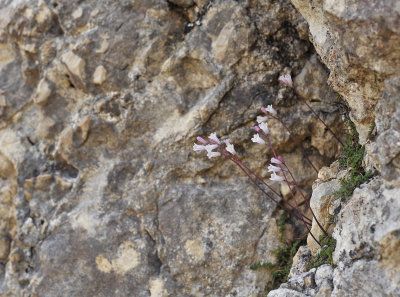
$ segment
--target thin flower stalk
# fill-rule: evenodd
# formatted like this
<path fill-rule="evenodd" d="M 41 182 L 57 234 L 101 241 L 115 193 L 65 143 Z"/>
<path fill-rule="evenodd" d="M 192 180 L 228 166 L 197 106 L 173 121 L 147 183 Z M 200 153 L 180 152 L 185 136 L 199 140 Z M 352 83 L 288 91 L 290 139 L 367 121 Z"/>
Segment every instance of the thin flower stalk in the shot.
<path fill-rule="evenodd" d="M 309 208 L 313 218 L 314 218 L 317 224 L 326 236 L 329 236 L 325 229 L 322 226 L 316 217 L 312 209 L 310 204 L 310 200 L 306 198 L 304 194 L 300 188 L 299 188 L 294 176 L 286 164 L 284 163 L 285 168 L 286 166 L 287 171 L 291 177 L 293 181 L 293 183 L 296 188 L 301 195 L 303 199 L 307 204 L 308 208 Z"/>
<path fill-rule="evenodd" d="M 339 139 L 336 135 L 329 127 L 319 116 L 314 110 L 306 101 L 304 97 L 300 95 L 300 94 L 295 88 L 290 75 L 284 75 L 286 76 L 281 76 L 279 77 L 279 81 L 283 84 L 293 89 L 294 92 L 303 102 L 311 111 L 317 118 L 328 130 L 341 145 L 344 146 L 343 142 Z"/>
<path fill-rule="evenodd" d="M 301 220 L 302 218 L 308 220 L 308 222 L 304 222 L 308 225 L 311 225 L 311 220 L 307 217 L 306 217 L 300 212 L 292 205 L 288 202 L 284 201 L 287 205 L 291 207 L 291 209 L 287 209 L 282 201 L 278 201 L 275 199 L 262 188 L 257 182 L 257 180 L 268 187 L 271 190 L 277 195 L 280 197 L 282 197 L 274 190 L 252 171 L 241 162 L 238 159 L 230 158 L 248 177 L 257 188 L 261 190 L 264 194 L 288 213 L 291 214 L 296 217 L 296 218 Z M 296 213 L 291 212 L 292 209 L 293 210 L 296 210 Z M 253 175 L 254 177 L 251 176 Z"/>
<path fill-rule="evenodd" d="M 294 177 L 288 166 L 287 166 L 285 162 L 282 162 L 278 165 L 282 170 L 283 177 L 288 186 L 292 196 L 296 204 L 296 207 L 299 208 L 299 205 L 292 189 L 291 184 L 293 184 L 294 186 L 298 191 L 302 197 L 304 202 L 305 200 L 310 211 L 317 224 L 324 233 L 324 234 L 328 236 L 327 232 L 325 230 L 320 223 L 316 217 L 310 205 L 310 203 L 308 199 L 307 200 L 304 194 L 298 186 L 297 182 Z M 267 141 L 275 157 L 277 158 L 277 156 L 272 144 L 271 140 L 269 134 L 265 135 L 267 139 Z M 291 183 L 288 180 L 285 173 L 285 170 L 283 170 L 282 165 L 285 166 L 285 167 L 291 178 L 293 182 Z M 311 232 L 311 230 L 309 230 L 311 235 L 317 242 L 319 245 L 319 243 Z"/>
<path fill-rule="evenodd" d="M 275 157 L 275 160 L 280 161 L 275 163 L 281 168 L 283 177 L 288 186 L 290 192 L 295 202 L 297 211 L 301 213 L 298 202 L 291 186 L 291 183 L 289 182 L 287 177 L 282 167 L 284 163 L 278 156 L 272 144 L 269 134 L 264 134 L 267 140 L 269 146 L 272 152 Z M 310 227 L 307 224 L 302 217 L 300 220 L 302 221 L 304 225 L 307 229 L 314 240 L 321 246 L 320 242 L 317 240 L 311 231 Z M 287 165 L 286 168 L 288 168 Z"/>
<path fill-rule="evenodd" d="M 236 156 L 230 158 L 233 162 L 239 166 L 246 174 L 250 178 L 252 178 L 248 175 L 253 175 L 255 178 L 269 189 L 276 195 L 281 198 L 281 195 L 280 195 L 269 185 L 260 177 L 243 163 L 243 162 L 239 161 L 241 160 Z M 298 210 L 291 204 L 287 201 L 285 201 L 286 204 L 291 207 L 292 210 L 295 209 L 307 220 L 311 222 L 311 219 L 301 214 L 302 213 Z M 281 204 L 271 197 L 267 193 L 263 193 L 265 194 L 272 200 L 276 203 Z M 296 217 L 299 218 L 300 220 L 300 217 Z M 283 209 L 285 209 L 284 206 Z"/>
<path fill-rule="evenodd" d="M 293 133 L 287 126 L 280 117 L 271 115 L 270 118 L 278 120 L 284 127 L 293 138 L 296 145 L 300 147 L 301 150 L 303 155 L 308 162 L 316 173 L 318 173 L 318 171 L 317 169 L 308 157 L 301 142 L 298 139 Z"/>
<path fill-rule="evenodd" d="M 227 153 L 223 147 L 221 147 L 222 149 L 222 154 L 227 157 L 242 169 L 244 172 L 258 188 L 263 191 L 263 193 L 276 203 L 282 206 L 280 203 L 270 196 L 270 195 L 260 188 L 257 182 L 258 181 L 268 188 L 269 189 L 276 195 L 281 198 L 281 195 L 274 190 L 271 186 L 264 182 L 264 180 L 248 167 L 239 159 L 237 155 Z M 285 201 L 291 208 L 292 210 L 295 209 L 306 219 L 311 222 L 311 219 L 301 214 L 302 213 L 298 210 L 292 205 L 289 202 Z M 254 180 L 251 176 L 252 174 L 255 178 Z M 285 210 L 285 208 L 283 205 L 283 209 Z"/>
<path fill-rule="evenodd" d="M 320 245 L 319 241 L 318 241 L 312 233 L 307 223 L 304 218 L 306 218 L 305 217 L 300 210 L 298 202 L 287 178 L 283 168 L 282 169 L 283 162 L 282 158 L 276 154 L 269 136 L 269 130 L 262 129 L 256 126 L 257 127 L 254 127 L 257 132 L 261 132 L 267 139 L 269 145 L 275 157 L 271 158 L 271 162 L 277 164 L 282 172 L 283 176 L 283 178 L 276 175 L 276 171 L 272 175 L 271 180 L 282 181 L 284 180 L 287 183 L 292 196 L 295 202 L 296 206 L 295 208 L 297 212 L 301 214 L 300 220 L 301 220 L 315 241 Z M 286 203 L 290 203 L 287 200 Z M 262 142 L 258 142 L 261 143 L 262 145 Z"/>
<path fill-rule="evenodd" d="M 281 199 L 281 195 L 278 193 L 253 171 L 244 164 L 237 156 L 233 146 L 229 141 L 230 140 L 225 140 L 226 148 L 222 145 L 220 140 L 217 138 L 215 133 L 212 133 L 209 138 L 211 144 L 209 143 L 201 137 L 197 137 L 197 140 L 204 145 L 194 144 L 193 148 L 195 152 L 203 150 L 207 151 L 207 156 L 210 158 L 222 156 L 226 157 L 235 163 L 246 175 L 254 185 L 258 188 L 269 198 L 274 202 L 279 205 L 282 209 L 291 214 L 298 219 L 303 219 L 307 220 L 306 224 L 311 225 L 312 221 L 307 217 L 302 214 L 299 210 L 287 201 L 280 201 L 274 198 L 260 186 L 259 182 L 268 188 L 277 196 Z M 288 209 L 284 204 L 285 202 L 290 209 Z M 214 149 L 218 149 L 218 151 L 213 151 Z M 296 210 L 296 213 L 291 211 Z"/>
<path fill-rule="evenodd" d="M 283 163 L 291 177 L 293 184 L 298 192 L 299 192 L 303 199 L 307 204 L 308 208 L 309 208 L 313 218 L 314 218 L 317 224 L 324 233 L 327 237 L 328 235 L 326 231 L 322 226 L 316 217 L 311 207 L 309 199 L 307 199 L 302 191 L 298 186 L 297 182 L 294 177 L 288 166 L 284 163 Z M 271 113 L 269 109 L 262 108 L 261 110 L 269 116 L 274 119 L 277 119 L 285 128 L 289 133 L 289 134 L 293 135 L 289 128 L 286 125 L 280 117 L 278 117 L 276 112 Z M 274 149 L 268 133 L 263 134 L 266 136 L 270 147 L 275 157 L 276 157 L 276 153 Z M 305 154 L 303 147 L 301 146 L 302 150 L 305 157 L 309 162 L 316 172 L 318 173 L 318 172 L 312 163 L 309 159 Z M 284 178 L 287 183 L 290 190 L 292 193 L 291 184 L 287 179 L 283 171 Z M 290 78 L 286 78 L 288 81 L 286 85 L 293 87 L 290 76 L 288 77 Z M 296 206 L 298 206 L 298 204 L 296 200 L 295 198 Z"/>

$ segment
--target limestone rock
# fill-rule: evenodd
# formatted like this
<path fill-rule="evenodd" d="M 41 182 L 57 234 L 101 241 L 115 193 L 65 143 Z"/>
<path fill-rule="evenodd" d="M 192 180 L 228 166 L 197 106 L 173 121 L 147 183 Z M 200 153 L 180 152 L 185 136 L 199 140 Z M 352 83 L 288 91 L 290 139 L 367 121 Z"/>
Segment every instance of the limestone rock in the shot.
<path fill-rule="evenodd" d="M 44 79 L 42 79 L 39 83 L 36 91 L 34 95 L 33 100 L 35 104 L 41 105 L 45 104 L 47 100 L 51 94 L 52 91 L 50 86 L 48 82 Z"/>
<path fill-rule="evenodd" d="M 400 92 L 400 77 L 386 80 L 383 95 L 376 108 L 376 118 L 377 136 L 374 142 L 369 145 L 369 152 L 366 163 L 371 163 L 372 167 L 377 168 L 385 179 L 389 183 L 396 187 L 400 186 L 399 174 L 400 162 L 399 156 L 400 150 L 400 104 L 398 99 L 398 95 Z"/>
<path fill-rule="evenodd" d="M 307 246 L 301 246 L 298 250 L 296 254 L 293 258 L 293 263 L 289 273 L 288 278 L 307 272 L 307 266 L 309 262 L 311 259 L 311 251 L 309 247 Z"/>
<path fill-rule="evenodd" d="M 400 54 L 398 45 L 400 38 L 399 23 L 398 25 L 399 11 L 396 1 L 382 1 L 378 0 L 369 2 L 325 0 L 314 1 L 298 0 L 292 0 L 292 2 L 308 23 L 312 41 L 323 62 L 330 70 L 329 82 L 335 90 L 341 94 L 348 103 L 351 109 L 350 115 L 355 122 L 363 144 L 367 141 L 369 126 L 374 119 L 374 108 L 381 97 L 385 79 L 398 75 Z"/>
<path fill-rule="evenodd" d="M 234 165 L 223 159 L 210 160 L 192 150 L 196 135 L 206 136 L 215 131 L 223 140 L 229 138 L 248 165 L 268 180 L 266 166 L 272 154 L 267 148 L 251 144 L 252 128 L 261 106 L 273 104 L 299 141 L 294 141 L 279 122 L 270 120 L 271 137 L 277 149 L 289 164 L 299 185 L 309 194 L 317 174 L 302 155 L 302 148 L 318 169 L 329 164 L 338 156 L 340 147 L 290 90 L 278 84 L 279 74 L 291 73 L 297 85 L 316 111 L 335 132 L 342 133 L 343 125 L 335 95 L 326 82 L 328 72 L 321 62 L 327 63 L 324 55 L 319 59 L 307 38 L 308 30 L 304 19 L 288 1 L 210 1 L 206 0 L 180 1 L 139 0 L 107 1 L 21 1 L 4 1 L 0 14 L 0 296 L 64 296 L 206 296 L 257 297 L 263 294 L 269 272 L 254 272 L 248 268 L 255 263 L 273 260 L 273 251 L 279 244 L 276 206 L 257 191 Z M 297 277 L 281 288 L 281 296 L 327 295 L 332 288 L 332 274 L 336 283 L 341 284 L 354 267 L 344 269 L 336 259 L 340 270 L 332 272 L 328 267 L 320 267 Z M 320 182 L 332 183 L 316 189 L 314 197 L 322 219 L 330 210 L 328 200 L 338 182 L 339 174 L 333 172 L 322 175 Z M 395 228 L 379 239 L 369 240 L 375 251 L 381 248 L 386 272 L 396 272 L 387 259 L 397 256 Z M 369 103 L 359 107 L 363 112 L 374 108 L 382 72 L 391 77 L 392 70 L 381 70 L 377 70 L 377 86 L 359 90 L 357 94 L 372 94 Z M 386 104 L 396 95 L 395 81 L 389 80 L 385 82 L 386 97 L 377 113 L 386 113 Z M 377 125 L 377 131 L 395 131 L 396 120 L 384 120 Z M 350 248 L 363 255 L 347 238 L 338 239 L 338 251 Z M 395 155 L 389 154 L 373 164 L 382 164 L 382 173 L 395 159 Z M 370 117 L 354 109 L 354 117 L 366 125 Z M 343 233 L 352 234 L 359 229 L 338 224 Z M 396 205 L 389 196 L 397 190 L 386 188 L 385 201 Z M 371 72 L 365 71 L 366 87 L 371 81 Z M 387 146 L 392 148 L 390 138 L 382 136 Z M 362 220 L 361 230 L 364 237 L 367 223 Z M 358 281 L 346 278 L 352 289 Z M 380 284 L 394 284 L 388 277 Z M 331 82 L 335 72 L 329 64 Z M 349 254 L 343 263 L 354 259 Z M 354 78 L 354 72 L 349 72 L 348 79 Z M 395 174 L 386 174 L 388 181 Z M 352 210 L 343 206 L 346 213 Z"/>
<path fill-rule="evenodd" d="M 106 77 L 106 72 L 107 74 L 105 67 L 100 65 L 101 66 L 98 66 L 93 74 L 93 83 L 97 84 L 101 84 L 105 81 Z"/>
<path fill-rule="evenodd" d="M 319 222 L 324 229 L 328 231 L 329 223 L 328 219 L 329 217 L 329 210 L 332 202 L 335 198 L 335 193 L 340 189 L 340 185 L 339 180 L 335 179 L 333 180 L 318 184 L 313 190 L 312 196 L 310 201 L 310 205 L 313 210 L 316 217 Z M 314 218 L 312 225 L 311 231 L 317 240 L 318 238 L 324 234 L 317 223 Z M 311 236 L 310 234 L 307 239 L 307 243 L 311 250 L 314 255 L 320 247 Z"/>
<path fill-rule="evenodd" d="M 61 60 L 65 65 L 73 78 L 73 79 L 78 80 L 82 85 L 85 79 L 85 61 L 80 57 L 75 54 L 71 51 L 69 51 L 61 56 Z"/>
<path fill-rule="evenodd" d="M 267 296 L 269 297 L 290 296 L 310 296 L 327 297 L 331 296 L 332 291 L 333 287 L 333 270 L 330 265 L 322 265 L 316 269 L 314 268 L 307 272 L 296 275 L 292 277 L 285 283 L 280 286 L 280 288 L 269 292 Z"/>

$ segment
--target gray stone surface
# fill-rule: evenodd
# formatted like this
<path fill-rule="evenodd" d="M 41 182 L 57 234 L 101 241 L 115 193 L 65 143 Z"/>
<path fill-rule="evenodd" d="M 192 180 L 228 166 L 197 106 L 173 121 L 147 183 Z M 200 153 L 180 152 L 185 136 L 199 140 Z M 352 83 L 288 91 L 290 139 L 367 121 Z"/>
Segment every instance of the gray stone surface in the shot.
<path fill-rule="evenodd" d="M 399 183 L 399 10 L 396 0 L 376 1 L 291 0 L 300 13 L 287 1 L 182 0 L 66 1 L 4 0 L 0 7 L 0 295 L 42 297 L 73 296 L 173 296 L 250 297 L 262 296 L 269 272 L 249 270 L 251 264 L 273 260 L 273 251 L 279 244 L 276 206 L 260 194 L 233 165 L 222 159 L 211 160 L 191 150 L 196 136 L 215 132 L 223 139 L 230 138 L 241 157 L 263 177 L 267 178 L 266 166 L 271 155 L 267 148 L 251 144 L 252 128 L 261 106 L 272 104 L 298 137 L 317 168 L 330 164 L 338 155 L 339 145 L 288 88 L 279 85 L 278 75 L 291 73 L 296 87 L 331 128 L 345 138 L 336 95 L 326 81 L 348 102 L 362 142 L 366 143 L 365 166 L 377 170 L 377 176 L 344 201 L 332 201 L 332 195 L 339 181 L 348 172 L 336 163 L 320 171 L 312 205 L 323 221 L 327 214 L 335 215 L 337 247 L 334 254 L 335 269 L 325 265 L 305 273 L 303 264 L 281 288 L 270 292 L 268 296 L 399 296 L 399 232 L 400 228 Z M 270 121 L 272 140 L 292 169 L 300 185 L 309 193 L 317 175 L 302 157 L 298 146 L 277 122 Z M 367 140 L 371 121 L 376 123 L 376 138 Z"/>
<path fill-rule="evenodd" d="M 399 118 L 399 65 L 400 54 L 398 45 L 400 36 L 399 16 L 400 12 L 397 1 L 336 1 L 326 0 L 314 1 L 292 0 L 292 2 L 304 17 L 309 25 L 311 40 L 323 62 L 330 70 L 329 83 L 349 104 L 351 117 L 354 121 L 360 136 L 361 143 L 365 144 L 364 167 L 375 171 L 376 177 L 357 188 L 352 195 L 342 201 L 325 199 L 334 193 L 334 189 L 348 173 L 347 168 L 340 168 L 336 162 L 328 168 L 322 168 L 319 172 L 317 181 L 313 186 L 313 197 L 311 203 L 316 215 L 326 219 L 328 214 L 333 216 L 335 222 L 329 228 L 337 242 L 333 260 L 335 268 L 325 265 L 318 268 L 314 276 L 315 286 L 306 286 L 304 280 L 307 274 L 300 270 L 278 289 L 270 292 L 268 296 L 285 296 L 287 288 L 306 295 L 343 297 L 358 296 L 400 296 L 399 286 L 400 274 L 398 267 L 400 261 L 399 254 L 400 182 L 399 167 L 400 131 Z M 371 129 L 373 121 L 377 127 Z"/>
<path fill-rule="evenodd" d="M 300 246 L 295 256 L 294 255 L 292 266 L 289 273 L 288 278 L 291 278 L 297 275 L 307 272 L 307 266 L 310 261 L 312 256 L 311 251 L 309 247 L 305 245 L 306 246 Z"/>
<path fill-rule="evenodd" d="M 279 244 L 275 206 L 258 192 L 233 165 L 224 160 L 209 160 L 191 150 L 196 135 L 207 135 L 214 131 L 223 138 L 229 137 L 249 165 L 267 178 L 265 166 L 271 153 L 266 149 L 250 143 L 251 131 L 261 106 L 273 104 L 291 128 L 297 132 L 311 158 L 318 168 L 331 162 L 337 154 L 337 147 L 328 133 L 288 89 L 279 85 L 278 76 L 289 71 L 297 77 L 300 90 L 313 83 L 313 107 L 336 130 L 341 129 L 340 115 L 325 80 L 328 74 L 316 56 L 308 40 L 306 22 L 288 1 L 164 1 L 156 0 L 22 1 L 1 1 L 0 11 L 0 296 L 66 296 L 262 296 L 269 272 L 254 272 L 248 267 L 256 262 L 272 260 L 272 252 Z M 309 193 L 316 174 L 301 156 L 298 148 L 278 123 L 271 122 L 271 131 L 278 150 L 290 164 L 301 186 Z"/>
<path fill-rule="evenodd" d="M 398 45 L 400 41 L 400 28 L 399 21 L 400 9 L 396 0 L 377 0 L 367 2 L 354 0 L 349 1 L 339 0 L 318 0 L 314 1 L 302 0 L 290 0 L 303 16 L 309 25 L 310 39 L 321 58 L 330 71 L 329 82 L 333 89 L 341 94 L 348 103 L 351 109 L 350 115 L 355 123 L 360 134 L 362 143 L 366 142 L 370 125 L 374 118 L 374 110 L 376 105 L 381 98 L 386 79 L 398 75 L 400 67 L 400 50 Z"/>

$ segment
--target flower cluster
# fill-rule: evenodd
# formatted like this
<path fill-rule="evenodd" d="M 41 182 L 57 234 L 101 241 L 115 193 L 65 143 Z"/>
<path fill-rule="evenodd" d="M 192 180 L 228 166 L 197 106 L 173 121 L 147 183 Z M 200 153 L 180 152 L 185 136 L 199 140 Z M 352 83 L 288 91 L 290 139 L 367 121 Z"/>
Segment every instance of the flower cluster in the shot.
<path fill-rule="evenodd" d="M 271 106 L 273 105 L 270 105 L 266 107 L 268 108 L 262 107 L 260 110 L 266 114 L 265 116 L 259 116 L 257 117 L 257 121 L 259 125 L 254 126 L 254 130 L 259 134 L 255 134 L 251 140 L 256 143 L 262 144 L 266 144 L 266 143 L 259 133 L 261 133 L 265 135 L 269 135 L 269 130 L 268 125 L 266 121 L 269 119 L 268 115 L 275 115 L 277 114 L 276 110 Z"/>
<path fill-rule="evenodd" d="M 229 139 L 225 140 L 225 147 L 224 147 L 219 139 L 216 135 L 216 133 L 211 133 L 209 137 L 208 138 L 210 142 L 210 143 L 198 135 L 197 139 L 201 144 L 194 143 L 193 148 L 194 151 L 207 151 L 207 157 L 210 159 L 214 157 L 218 157 L 222 155 L 222 154 L 227 155 L 227 154 L 234 155 L 236 154 L 233 144 L 231 144 Z M 213 150 L 218 149 L 218 152 Z"/>
<path fill-rule="evenodd" d="M 269 198 L 302 222 L 316 242 L 320 244 L 311 231 L 312 220 L 314 219 L 323 232 L 328 235 L 315 216 L 309 204 L 309 201 L 299 187 L 292 173 L 282 157 L 277 155 L 270 137 L 270 132 L 267 121 L 271 119 L 279 121 L 291 136 L 292 132 L 278 115 L 277 111 L 270 105 L 261 108 L 263 115 L 257 116 L 257 125 L 253 127 L 256 132 L 251 139 L 253 142 L 268 146 L 274 157 L 271 158 L 267 171 L 271 173 L 270 180 L 287 183 L 293 201 L 281 200 L 282 196 L 277 192 L 275 188 L 269 185 L 243 162 L 241 161 L 229 139 L 224 140 L 222 143 L 214 132 L 208 137 L 208 141 L 200 137 L 196 139 L 201 143 L 196 143 L 192 146 L 194 151 L 206 151 L 208 158 L 223 156 L 235 163 L 246 175 L 253 184 L 259 189 Z M 300 97 L 303 101 L 317 117 L 335 137 L 341 143 L 340 141 L 329 128 L 301 96 L 297 93 L 290 75 L 279 76 L 279 81 L 283 84 L 293 89 L 295 94 Z M 300 203 L 297 200 L 295 193 L 299 193 L 302 199 L 301 203 L 307 203 L 313 218 L 310 218 L 303 213 L 299 207 Z M 302 148 L 304 156 L 317 173 L 318 171 L 309 159 Z M 265 191 L 266 187 L 270 191 Z"/>

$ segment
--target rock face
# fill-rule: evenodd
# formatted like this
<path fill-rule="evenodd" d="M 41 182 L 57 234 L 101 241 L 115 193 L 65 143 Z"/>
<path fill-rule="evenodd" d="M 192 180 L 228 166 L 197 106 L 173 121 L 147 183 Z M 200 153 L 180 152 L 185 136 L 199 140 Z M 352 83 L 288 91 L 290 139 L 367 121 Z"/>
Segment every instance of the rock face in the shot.
<path fill-rule="evenodd" d="M 370 124 L 374 121 L 374 109 L 380 99 L 387 80 L 398 75 L 400 56 L 400 26 L 399 19 L 400 9 L 397 0 L 371 1 L 367 2 L 354 0 L 347 1 L 341 0 L 318 0 L 314 1 L 302 0 L 291 0 L 294 5 L 304 17 L 309 25 L 309 29 L 311 34 L 310 39 L 324 63 L 330 70 L 329 81 L 330 85 L 345 98 L 351 109 L 350 116 L 355 123 L 360 134 L 362 144 L 366 141 Z"/>
<path fill-rule="evenodd" d="M 315 109 L 334 130 L 342 129 L 335 93 L 326 85 L 327 72 L 307 39 L 308 31 L 305 21 L 288 1 L 162 1 L 158 0 L 110 1 L 25 0 L 21 1 L 2 1 L 0 9 L 0 217 L 0 296 L 262 296 L 268 272 L 253 272 L 248 268 L 251 264 L 272 259 L 272 251 L 279 244 L 274 204 L 261 195 L 231 163 L 221 159 L 211 161 L 191 150 L 196 135 L 206 135 L 215 131 L 224 139 L 229 137 L 248 164 L 265 177 L 269 153 L 267 149 L 250 143 L 252 126 L 261 106 L 273 104 L 302 142 L 307 152 L 318 168 L 329 163 L 337 156 L 338 145 L 291 91 L 278 85 L 278 75 L 291 73 L 300 91 L 308 96 Z M 300 150 L 278 123 L 272 121 L 270 129 L 278 150 L 292 166 L 300 185 L 309 193 L 316 174 L 300 155 Z M 310 84 L 314 90 L 307 94 Z"/>
<path fill-rule="evenodd" d="M 346 170 L 340 170 L 335 162 L 328 168 L 322 169 L 314 186 L 311 203 L 318 216 L 326 217 L 326 213 L 334 215 L 336 224 L 332 236 L 338 241 L 333 256 L 334 269 L 329 266 L 321 266 L 315 271 L 304 272 L 301 268 L 306 265 L 300 261 L 292 270 L 289 281 L 278 289 L 271 292 L 268 296 L 400 296 L 399 246 L 400 190 L 399 159 L 400 141 L 399 64 L 400 54 L 398 45 L 400 40 L 399 7 L 396 1 L 312 1 L 293 0 L 292 2 L 299 10 L 310 25 L 311 40 L 322 59 L 330 71 L 329 82 L 335 90 L 341 93 L 351 108 L 351 116 L 360 132 L 361 142 L 365 143 L 364 165 L 368 169 L 376 170 L 376 176 L 371 180 L 354 191 L 352 195 L 343 201 L 329 201 L 332 190 L 346 174 Z M 321 293 L 321 286 L 317 281 L 317 273 L 322 268 L 332 272 L 318 277 L 321 283 L 325 283 L 325 293 Z M 305 283 L 305 279 L 310 278 L 310 273 L 315 275 L 315 282 Z M 371 122 L 375 122 L 376 129 L 367 128 Z M 309 244 L 310 248 L 315 250 L 315 245 Z"/>
<path fill-rule="evenodd" d="M 398 294 L 398 230 L 399 114 L 398 46 L 398 8 L 395 1 L 356 2 L 334 5 L 334 1 L 292 1 L 300 12 L 287 0 L 235 0 L 125 0 L 121 1 L 95 0 L 73 2 L 66 0 L 4 0 L 0 6 L 0 296 L 76 296 L 238 296 L 263 296 L 268 272 L 249 270 L 251 264 L 273 260 L 272 252 L 279 244 L 276 206 L 257 191 L 234 165 L 221 158 L 211 160 L 191 150 L 196 135 L 208 135 L 214 131 L 223 139 L 229 138 L 246 163 L 267 179 L 266 165 L 271 154 L 268 148 L 251 144 L 252 128 L 261 106 L 272 104 L 302 143 L 306 152 L 318 169 L 337 159 L 339 146 L 325 128 L 297 98 L 292 91 L 279 85 L 278 76 L 291 73 L 296 87 L 331 128 L 344 137 L 338 98 L 325 80 L 349 102 L 351 114 L 364 141 L 375 109 L 377 138 L 366 146 L 365 165 L 378 170 L 382 174 L 360 189 L 337 210 L 335 269 L 325 265 L 298 277 L 305 265 L 291 272 L 295 280 L 281 287 L 286 297 L 313 294 L 343 296 L 364 296 L 368 289 L 360 284 L 374 285 L 374 296 L 392 296 Z M 300 185 L 308 194 L 317 175 L 302 157 L 300 149 L 278 122 L 270 121 L 271 136 L 278 151 L 290 165 Z M 325 193 L 323 184 L 313 197 L 319 214 L 328 213 Z M 379 270 L 379 279 L 371 274 Z"/>

